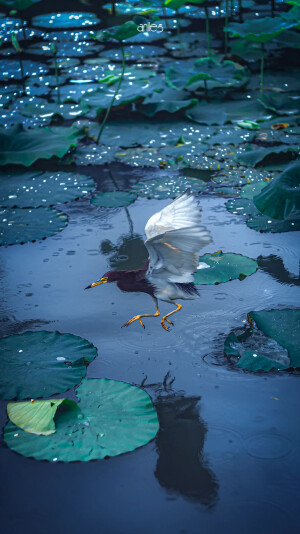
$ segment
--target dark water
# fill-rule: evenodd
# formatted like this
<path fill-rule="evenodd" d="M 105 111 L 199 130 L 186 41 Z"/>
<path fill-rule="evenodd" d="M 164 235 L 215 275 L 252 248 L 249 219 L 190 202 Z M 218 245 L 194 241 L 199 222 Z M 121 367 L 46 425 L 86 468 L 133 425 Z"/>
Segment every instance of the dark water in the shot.
<path fill-rule="evenodd" d="M 86 291 L 82 290 L 110 268 L 134 268 L 143 263 L 146 251 L 143 244 L 144 226 L 150 216 L 169 202 L 140 199 L 127 208 L 104 210 L 91 205 L 88 199 L 60 206 L 69 215 L 69 225 L 64 231 L 44 241 L 0 249 L 1 291 L 4 295 L 1 328 L 3 334 L 39 329 L 57 330 L 82 336 L 96 345 L 100 354 L 88 368 L 87 377 L 106 377 L 144 386 L 150 394 L 158 411 L 160 427 L 156 440 L 134 452 L 107 460 L 69 464 L 52 464 L 24 458 L 12 452 L 1 441 L 1 522 L 5 533 L 56 534 L 199 534 L 293 534 L 299 531 L 300 514 L 299 509 L 299 427 L 298 423 L 299 389 L 297 375 L 288 373 L 249 373 L 233 368 L 223 357 L 223 340 L 233 328 L 244 325 L 248 311 L 293 306 L 299 304 L 299 289 L 295 283 L 298 272 L 297 233 L 275 234 L 260 234 L 248 228 L 241 217 L 229 213 L 225 208 L 225 199 L 202 196 L 203 220 L 214 240 L 203 252 L 237 252 L 259 260 L 260 269 L 254 276 L 215 286 L 202 286 L 198 300 L 183 303 L 183 310 L 174 317 L 174 326 L 169 333 L 162 330 L 159 319 L 145 319 L 145 331 L 136 322 L 125 330 L 120 327 L 136 313 L 152 313 L 153 302 L 146 294 L 124 294 L 113 284 Z M 123 171 L 120 179 L 132 181 L 131 170 Z M 161 303 L 162 311 L 171 311 L 169 305 Z M 5 424 L 4 403 L 1 418 Z"/>

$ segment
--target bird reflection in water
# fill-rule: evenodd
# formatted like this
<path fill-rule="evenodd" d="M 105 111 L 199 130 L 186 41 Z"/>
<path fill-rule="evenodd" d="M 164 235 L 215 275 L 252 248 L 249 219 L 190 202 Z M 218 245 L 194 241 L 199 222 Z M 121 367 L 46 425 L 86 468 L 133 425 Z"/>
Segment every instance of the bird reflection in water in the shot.
<path fill-rule="evenodd" d="M 189 189 L 171 203 L 149 219 L 145 227 L 146 239 L 145 244 L 149 257 L 142 267 L 138 269 L 108 271 L 102 277 L 85 288 L 89 289 L 110 282 L 116 282 L 118 287 L 125 292 L 141 292 L 149 294 L 153 299 L 156 310 L 153 314 L 138 314 L 126 322 L 123 326 L 128 326 L 138 320 L 140 325 L 145 328 L 142 318 L 159 316 L 158 299 L 177 306 L 173 310 L 162 317 L 161 322 L 162 326 L 166 331 L 170 330 L 168 324 L 173 324 L 169 317 L 181 310 L 182 306 L 176 301 L 180 299 L 186 300 L 195 299 L 198 295 L 192 274 L 197 270 L 199 260 L 198 251 L 211 242 L 211 238 L 208 232 L 201 224 L 201 210 L 194 196 Z"/>
<path fill-rule="evenodd" d="M 155 405 L 158 413 L 160 427 L 156 439 L 158 458 L 154 475 L 160 484 L 166 491 L 170 497 L 179 495 L 185 499 L 209 507 L 213 507 L 217 500 L 219 485 L 215 475 L 203 457 L 203 450 L 207 429 L 199 413 L 199 402 L 202 397 L 190 396 L 185 396 L 183 392 L 173 390 L 165 378 L 164 386 L 147 386 L 147 390 L 155 389 L 156 399 Z"/>

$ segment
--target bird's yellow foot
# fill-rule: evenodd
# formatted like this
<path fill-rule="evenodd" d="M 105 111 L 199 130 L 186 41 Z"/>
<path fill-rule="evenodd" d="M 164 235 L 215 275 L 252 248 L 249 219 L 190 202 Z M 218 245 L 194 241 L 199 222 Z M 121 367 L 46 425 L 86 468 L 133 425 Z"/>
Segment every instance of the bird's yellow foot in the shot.
<path fill-rule="evenodd" d="M 145 328 L 145 327 L 141 319 L 141 315 L 136 315 L 138 316 L 135 316 L 126 322 L 123 326 L 124 327 L 126 327 L 133 323 L 134 321 L 138 320 L 143 328 Z"/>
<path fill-rule="evenodd" d="M 161 321 L 161 324 L 163 328 L 167 331 L 169 331 L 169 328 L 165 323 L 166 320 L 169 324 L 173 325 L 173 324 L 167 317 L 163 317 Z"/>

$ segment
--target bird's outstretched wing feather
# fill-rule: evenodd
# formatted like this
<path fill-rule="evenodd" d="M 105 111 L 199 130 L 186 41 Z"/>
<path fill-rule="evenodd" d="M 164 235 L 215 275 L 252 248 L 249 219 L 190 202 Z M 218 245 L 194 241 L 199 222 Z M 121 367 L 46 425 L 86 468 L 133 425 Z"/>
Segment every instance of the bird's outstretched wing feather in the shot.
<path fill-rule="evenodd" d="M 192 273 L 196 271 L 199 262 L 198 257 L 199 250 L 205 246 L 211 241 L 211 237 L 206 229 L 200 225 L 201 217 L 201 211 L 195 198 L 188 190 L 165 208 L 151 217 L 147 223 L 145 229 L 147 240 L 145 244 L 149 252 L 150 262 L 147 275 L 153 277 L 157 276 L 160 279 L 164 279 L 176 283 L 188 283 L 193 281 Z"/>

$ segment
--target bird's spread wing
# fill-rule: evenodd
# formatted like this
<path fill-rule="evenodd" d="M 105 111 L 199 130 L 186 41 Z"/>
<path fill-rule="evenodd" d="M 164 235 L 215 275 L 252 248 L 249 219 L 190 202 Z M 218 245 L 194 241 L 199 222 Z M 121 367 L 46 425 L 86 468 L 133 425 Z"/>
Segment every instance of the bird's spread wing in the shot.
<path fill-rule="evenodd" d="M 211 242 L 211 237 L 206 229 L 200 225 L 201 219 L 201 211 L 194 196 L 187 191 L 162 210 L 152 216 L 146 224 L 145 231 L 147 238 L 145 244 L 149 252 L 150 262 L 147 275 L 156 276 L 171 282 L 184 283 L 188 283 L 193 281 L 192 273 L 196 271 L 199 262 L 198 255 L 199 250 Z"/>

